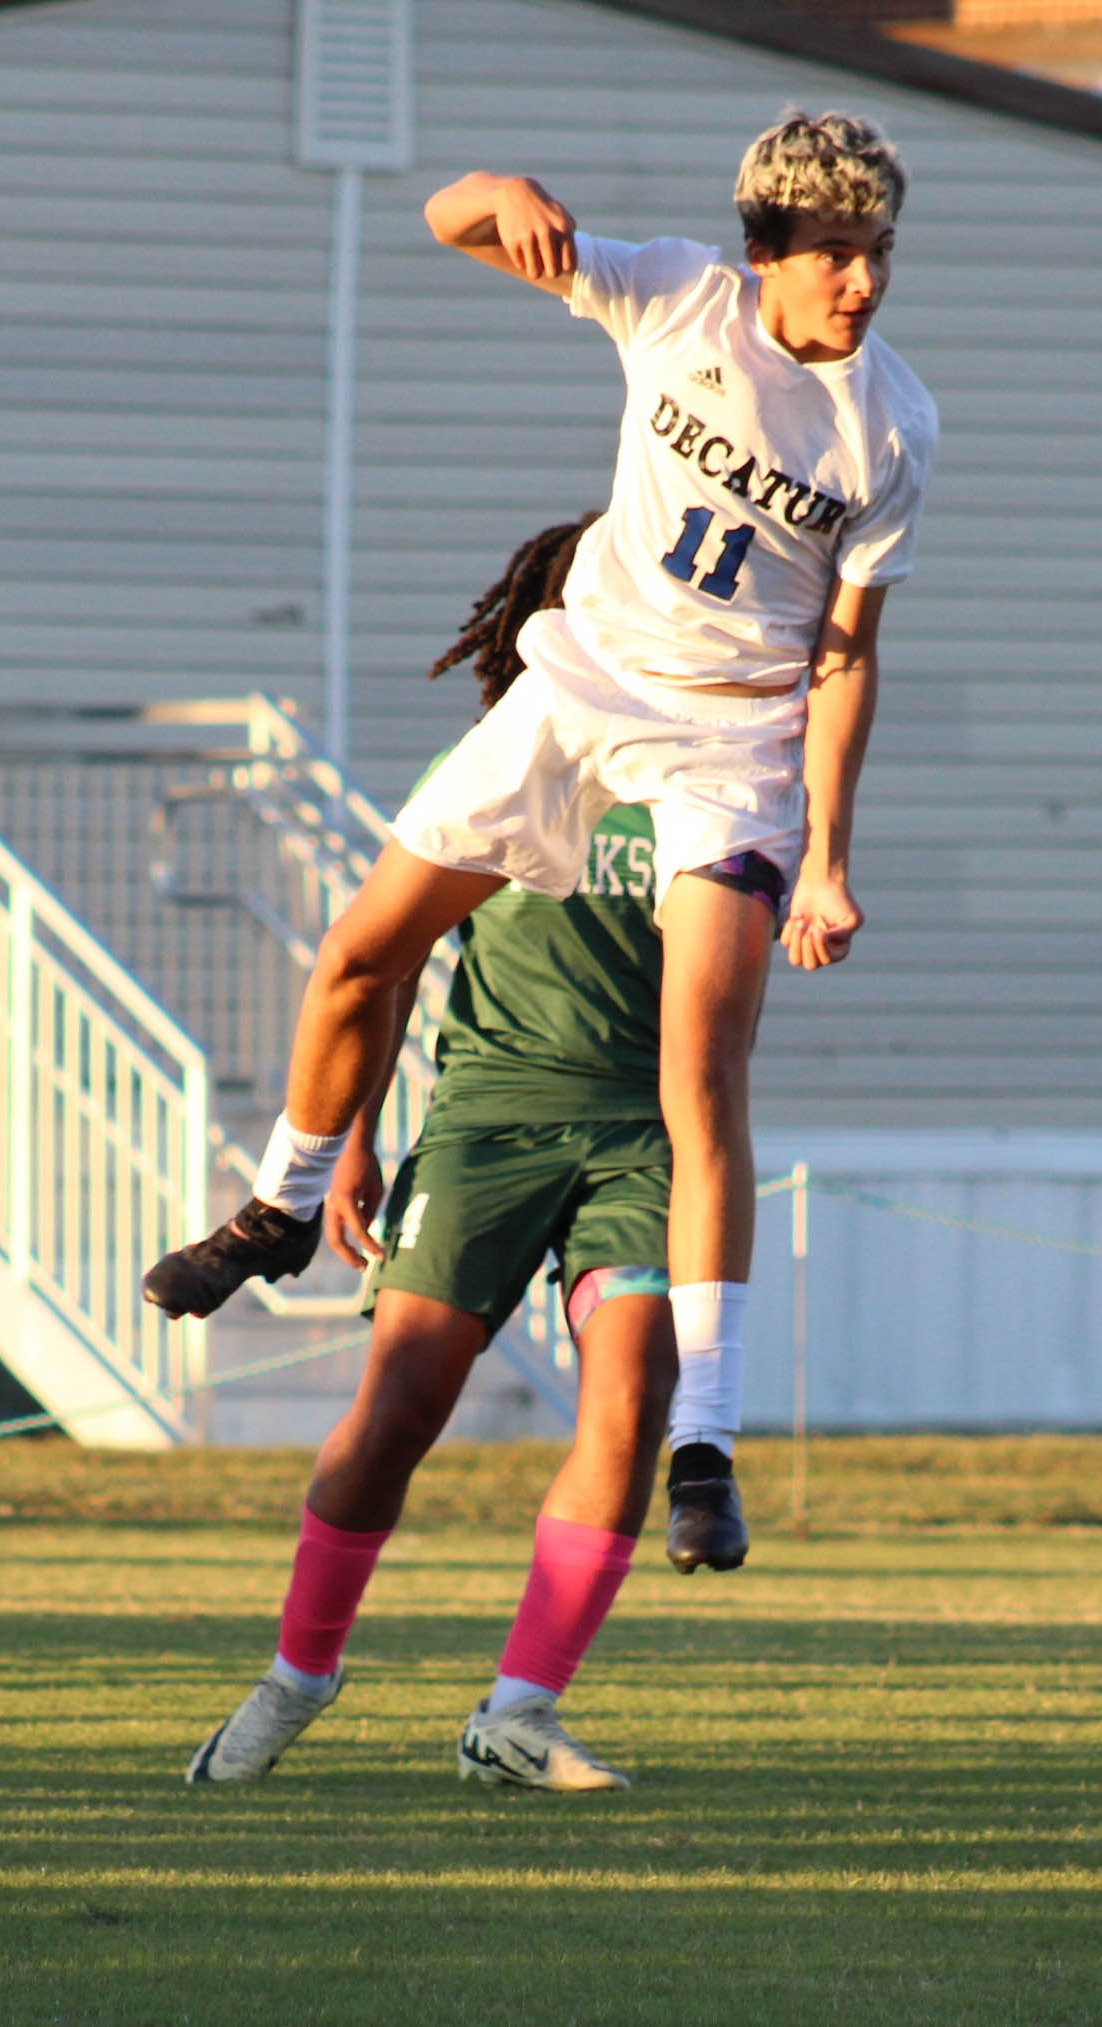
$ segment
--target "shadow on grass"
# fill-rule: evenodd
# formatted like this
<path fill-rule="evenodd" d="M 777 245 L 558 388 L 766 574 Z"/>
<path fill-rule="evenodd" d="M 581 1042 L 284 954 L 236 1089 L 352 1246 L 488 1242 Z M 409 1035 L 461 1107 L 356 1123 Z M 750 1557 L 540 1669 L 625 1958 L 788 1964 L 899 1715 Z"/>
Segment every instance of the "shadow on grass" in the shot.
<path fill-rule="evenodd" d="M 311 2027 L 347 2022 L 540 2027 L 667 2027 L 671 2017 L 692 2027 L 742 2020 L 797 2027 L 837 2018 L 851 2027 L 1004 2027 L 1086 2027 L 1097 2019 L 1093 1956 L 1096 1909 L 1086 1891 L 1066 1891 L 1043 1902 L 1027 1892 L 911 1891 L 895 1902 L 873 1888 L 760 1887 L 734 1872 L 705 1892 L 639 1876 L 607 1885 L 598 1878 L 499 1884 L 343 1879 L 318 1892 L 315 1882 L 207 1887 L 165 1881 L 161 1891 L 45 1892 L 30 1918 L 20 1907 L 7 1927 L 9 2020 L 25 2027 L 56 2020 L 108 2027 L 246 2027 L 273 2020 Z"/>
<path fill-rule="evenodd" d="M 771 2027 L 992 2027 L 1096 2027 L 1098 1876 L 1102 1858 L 1091 1743 L 1079 1740 L 1100 1636 L 1084 1624 L 807 1620 L 616 1613 L 568 1703 L 580 1733 L 634 1771 L 632 1793 L 568 1798 L 471 1789 L 455 1779 L 455 1736 L 499 1653 L 508 1613 L 370 1611 L 356 1634 L 349 1689 L 258 1789 L 187 1790 L 181 1775 L 193 1748 L 264 1666 L 274 1638 L 272 1616 L 53 1614 L 29 1619 L 8 1652 L 10 1727 L 2 1810 L 8 1885 L 0 1936 L 2 2027 L 271 2027 L 375 2027 L 670 2027 L 759 2020 Z"/>
<path fill-rule="evenodd" d="M 1080 1620 L 1047 1619 L 1021 1623 L 961 1618 L 924 1621 L 827 1617 L 785 1620 L 733 1611 L 725 1618 L 637 1615 L 622 1606 L 604 1628 L 584 1679 L 597 1681 L 612 1668 L 655 1667 L 656 1640 L 675 1666 L 679 1685 L 690 1691 L 693 1678 L 716 1666 L 844 1666 L 848 1669 L 976 1669 L 1069 1666 L 1102 1662 L 1102 1628 Z M 267 1666 L 279 1624 L 273 1613 L 137 1615 L 109 1610 L 100 1613 L 28 1612 L 9 1618 L 5 1654 L 23 1676 L 30 1665 L 56 1680 L 58 1668 L 104 1669 L 125 1677 L 152 1658 L 208 1671 L 213 1656 L 229 1671 Z M 469 1663 L 480 1672 L 493 1663 L 512 1615 L 508 1607 L 500 1613 L 373 1610 L 370 1595 L 349 1647 L 352 1666 L 401 1669 L 445 1658 L 453 1671 Z M 518 1598 L 523 1574 L 516 1571 Z"/>
<path fill-rule="evenodd" d="M 1083 1626 L 906 1625 L 894 1633 L 879 1622 L 662 1621 L 663 1675 L 655 1681 L 654 1624 L 619 1615 L 568 1700 L 574 1723 L 601 1749 L 630 1762 L 640 1783 L 632 1797 L 558 1800 L 458 1787 L 454 1741 L 472 1702 L 492 1673 L 506 1619 L 444 1614 L 431 1621 L 392 1616 L 363 1624 L 344 1696 L 261 1789 L 186 1792 L 180 1777 L 194 1747 L 247 1690 L 272 1648 L 270 1618 L 39 1617 L 10 1655 L 5 1790 L 32 1842 L 46 1836 L 50 1855 L 123 1837 L 125 1865 L 186 1866 L 208 1838 L 216 1849 L 262 1825 L 267 1865 L 295 1867 L 305 1837 L 331 1836 L 336 1866 L 347 1838 L 365 1838 L 372 1865 L 385 1863 L 384 1846 L 412 1828 L 436 1865 L 453 1838 L 460 1863 L 475 1809 L 552 1849 L 564 1825 L 615 1816 L 625 1837 L 653 1816 L 696 1867 L 730 1863 L 733 1842 L 755 1847 L 754 1869 L 802 1864 L 898 1864 L 955 1824 L 968 1867 L 1065 1863 L 1064 1837 L 1076 1831 L 1076 1863 L 1099 1850 L 1083 1824 L 1096 1712 L 1084 1666 L 1097 1660 L 1098 1636 Z"/>

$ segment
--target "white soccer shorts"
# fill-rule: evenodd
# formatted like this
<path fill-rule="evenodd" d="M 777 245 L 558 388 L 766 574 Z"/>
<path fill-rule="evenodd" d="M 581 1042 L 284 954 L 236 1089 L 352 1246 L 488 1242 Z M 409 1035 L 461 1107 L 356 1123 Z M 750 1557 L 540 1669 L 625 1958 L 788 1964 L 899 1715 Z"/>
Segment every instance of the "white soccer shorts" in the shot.
<path fill-rule="evenodd" d="M 501 701 L 473 728 L 400 811 L 392 835 L 412 854 L 450 869 L 497 873 L 529 890 L 562 899 L 574 892 L 584 869 L 592 827 L 613 803 L 649 803 L 655 828 L 655 920 L 674 876 L 751 849 L 775 863 L 791 890 L 803 847 L 802 747 L 806 705 L 801 695 L 736 697 L 636 676 L 614 681 L 578 647 L 561 612 L 539 614 L 538 649 Z"/>

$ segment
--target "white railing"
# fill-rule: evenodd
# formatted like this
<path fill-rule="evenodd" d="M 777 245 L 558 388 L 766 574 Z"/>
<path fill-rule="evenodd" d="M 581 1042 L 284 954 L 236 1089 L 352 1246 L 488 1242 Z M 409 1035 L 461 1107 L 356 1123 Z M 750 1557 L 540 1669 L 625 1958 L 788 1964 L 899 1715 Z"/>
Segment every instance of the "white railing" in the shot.
<path fill-rule="evenodd" d="M 6 1144 L 0 1170 L 0 1250 L 15 1286 L 30 1289 L 129 1387 L 144 1394 L 157 1391 L 178 1416 L 205 1373 L 205 1330 L 192 1318 L 177 1327 L 140 1299 L 140 1272 L 153 1257 L 206 1228 L 208 1151 L 207 1074 L 204 1054 L 40 882 L 0 844 L 0 1112 Z"/>
<path fill-rule="evenodd" d="M 256 694 L 238 703 L 222 703 L 219 727 L 242 721 L 250 757 L 213 767 L 206 781 L 168 785 L 152 810 L 152 881 L 161 899 L 183 910 L 229 909 L 229 934 L 221 946 L 222 977 L 233 978 L 233 1035 L 210 1027 L 214 1059 L 236 1062 L 258 1088 L 281 1089 L 299 1002 L 323 934 L 356 894 L 390 835 L 382 812 L 333 765 L 285 708 Z M 409 1027 L 409 1049 L 418 1046 L 430 1065 L 452 970 L 450 952 L 440 951 L 426 963 Z M 158 725 L 195 729 L 216 705 L 157 705 Z"/>
<path fill-rule="evenodd" d="M 320 938 L 366 874 L 386 837 L 386 820 L 362 793 L 343 780 L 288 710 L 256 694 L 237 699 L 98 709 L 0 705 L 0 835 L 207 1052 L 215 1110 L 271 1112 L 280 1094 L 301 994 Z M 415 1036 L 446 988 L 446 967 L 437 967 L 414 1025 Z"/>
<path fill-rule="evenodd" d="M 245 698 L 126 708 L 82 715 L 47 707 L 6 718 L 0 777 L 0 811 L 18 848 L 46 867 L 81 916 L 93 925 L 205 1049 L 218 1128 L 214 1134 L 218 1163 L 250 1183 L 267 1125 L 278 1105 L 301 995 L 321 938 L 361 884 L 388 835 L 383 814 L 333 766 L 290 711 L 255 693 Z M 433 1054 L 455 953 L 442 944 L 428 961 L 380 1128 L 387 1181 L 423 1123 L 434 1077 Z M 572 1414 L 574 1354 L 555 1296 L 541 1273 L 499 1346 L 528 1384 L 536 1368 L 566 1419 Z M 254 1281 L 252 1291 L 271 1314 L 304 1321 L 356 1313 L 357 1297 L 333 1293 L 321 1260 L 300 1289 Z M 206 1225 L 191 1220 L 164 1243 L 196 1236 Z M 65 808 L 64 836 L 45 812 Z M 143 1241 L 143 1266 L 165 1247 Z M 148 852 L 139 847 L 143 816 L 151 840 Z"/>
<path fill-rule="evenodd" d="M 207 785 L 167 791 L 154 815 L 154 877 L 160 895 L 187 910 L 209 900 L 236 906 L 264 929 L 288 971 L 275 1000 L 285 1013 L 297 1010 L 299 995 L 324 931 L 351 900 L 389 835 L 385 819 L 365 795 L 343 777 L 290 715 L 260 696 L 247 699 L 250 758 L 221 769 Z M 432 1059 L 455 951 L 441 944 L 426 966 L 392 1084 L 380 1116 L 378 1148 L 387 1184 L 423 1125 L 435 1075 Z M 541 1269 L 498 1344 L 507 1361 L 566 1420 L 572 1419 L 575 1353 L 556 1292 Z M 194 826 L 200 811 L 229 802 L 254 820 L 249 850 L 221 856 L 221 880 L 233 868 L 235 884 L 205 887 L 199 869 L 210 857 L 198 849 Z M 355 1315 L 360 1295 L 296 1290 L 255 1280 L 251 1291 L 271 1315 L 309 1320 Z M 219 1162 L 251 1186 L 256 1156 L 228 1137 L 220 1147 Z M 159 707 L 161 722 L 195 724 L 208 705 Z M 243 706 L 225 704 L 224 723 Z M 269 1005 L 274 995 L 267 990 L 257 997 Z"/>

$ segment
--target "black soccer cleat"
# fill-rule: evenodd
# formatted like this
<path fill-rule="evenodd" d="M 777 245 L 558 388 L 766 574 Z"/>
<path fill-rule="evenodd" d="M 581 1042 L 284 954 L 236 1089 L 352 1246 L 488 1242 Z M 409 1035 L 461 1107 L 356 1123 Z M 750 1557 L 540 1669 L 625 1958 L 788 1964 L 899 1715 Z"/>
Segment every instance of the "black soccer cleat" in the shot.
<path fill-rule="evenodd" d="M 674 1454 L 668 1485 L 670 1504 L 666 1554 L 680 1574 L 690 1574 L 703 1565 L 719 1571 L 739 1568 L 747 1558 L 750 1542 L 738 1489 L 727 1459 L 711 1445 L 689 1445 Z M 689 1453 L 707 1450 L 706 1459 Z M 715 1466 L 706 1476 L 701 1465 Z"/>
<path fill-rule="evenodd" d="M 322 1229 L 322 1207 L 306 1222 L 252 1198 L 241 1211 L 205 1239 L 163 1256 L 142 1278 L 144 1300 L 163 1309 L 174 1320 L 188 1314 L 203 1319 L 222 1306 L 247 1279 L 261 1275 L 269 1284 L 286 1274 L 298 1277 L 312 1261 Z"/>

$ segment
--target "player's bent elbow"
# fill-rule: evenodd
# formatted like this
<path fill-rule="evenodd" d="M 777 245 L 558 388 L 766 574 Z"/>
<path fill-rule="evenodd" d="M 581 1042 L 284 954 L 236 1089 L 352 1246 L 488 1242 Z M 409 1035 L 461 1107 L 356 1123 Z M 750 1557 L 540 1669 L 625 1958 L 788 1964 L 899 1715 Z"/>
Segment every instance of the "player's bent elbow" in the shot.
<path fill-rule="evenodd" d="M 462 201 L 461 196 L 464 186 L 474 182 L 478 173 L 473 176 L 461 178 L 457 183 L 445 186 L 430 195 L 424 206 L 424 216 L 430 230 L 439 244 L 454 247 L 460 246 L 471 228 L 472 221 L 469 216 L 470 204 Z"/>
<path fill-rule="evenodd" d="M 374 993 L 389 989 L 397 980 L 385 962 L 381 962 L 379 953 L 366 945 L 344 918 L 340 918 L 326 933 L 319 946 L 314 973 L 315 984 L 328 996 L 345 995 L 351 991 L 369 999 Z"/>
<path fill-rule="evenodd" d="M 444 227 L 443 208 L 437 201 L 444 193 L 434 193 L 427 201 L 424 207 L 424 216 L 430 231 L 439 244 L 448 244 L 448 239 Z"/>

